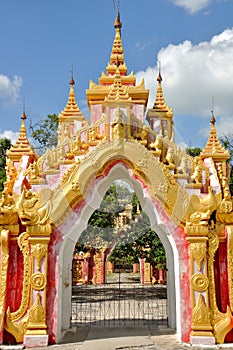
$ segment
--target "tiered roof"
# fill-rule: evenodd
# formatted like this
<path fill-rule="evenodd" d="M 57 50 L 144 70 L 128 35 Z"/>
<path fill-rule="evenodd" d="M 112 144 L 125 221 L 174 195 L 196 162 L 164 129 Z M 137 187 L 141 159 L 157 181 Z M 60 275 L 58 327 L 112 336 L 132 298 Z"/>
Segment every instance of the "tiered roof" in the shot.
<path fill-rule="evenodd" d="M 115 75 L 115 79 L 113 85 L 110 86 L 110 90 L 108 95 L 109 96 L 105 97 L 105 102 L 131 102 L 132 100 L 128 93 L 127 93 L 126 89 L 122 84 L 122 82 L 120 72 L 121 71 L 117 70 Z"/>
<path fill-rule="evenodd" d="M 76 100 L 75 96 L 74 87 L 75 82 L 73 78 L 73 76 L 70 81 L 70 88 L 68 100 L 66 105 L 62 112 L 59 115 L 59 121 L 60 123 L 66 121 L 72 120 L 84 121 L 85 119 L 78 106 Z"/>
<path fill-rule="evenodd" d="M 24 155 L 36 156 L 31 146 L 27 137 L 25 124 L 26 116 L 25 111 L 23 111 L 21 118 L 22 121 L 18 138 L 16 142 L 10 149 L 7 153 L 8 158 L 9 158 L 14 161 L 20 161 L 21 157 Z"/>
<path fill-rule="evenodd" d="M 153 118 L 162 117 L 168 119 L 172 119 L 173 115 L 173 111 L 172 110 L 167 104 L 165 101 L 163 93 L 162 84 L 162 77 L 160 71 L 159 72 L 157 79 L 158 83 L 155 101 L 154 102 L 153 108 L 149 109 L 148 112 L 148 118 Z"/>
<path fill-rule="evenodd" d="M 143 104 L 145 107 L 147 104 L 149 92 L 145 87 L 143 81 L 136 87 L 136 79 L 133 72 L 127 75 L 127 68 L 126 64 L 124 60 L 124 53 L 122 44 L 121 33 L 122 24 L 120 21 L 120 14 L 118 13 L 114 23 L 115 30 L 116 30 L 113 44 L 109 62 L 106 68 L 106 73 L 102 72 L 101 76 L 98 80 L 98 84 L 96 84 L 90 79 L 89 89 L 86 90 L 86 94 L 87 100 L 89 106 L 95 104 L 103 104 L 110 91 L 110 86 L 115 83 L 115 78 L 118 70 L 120 76 L 122 85 L 126 88 L 127 92 L 132 99 L 132 103 Z"/>
<path fill-rule="evenodd" d="M 216 131 L 215 122 L 215 118 L 212 110 L 212 116 L 210 121 L 211 125 L 210 135 L 205 147 L 202 151 L 200 155 L 201 159 L 212 157 L 214 161 L 228 160 L 229 158 L 229 153 L 221 144 L 217 135 Z"/>

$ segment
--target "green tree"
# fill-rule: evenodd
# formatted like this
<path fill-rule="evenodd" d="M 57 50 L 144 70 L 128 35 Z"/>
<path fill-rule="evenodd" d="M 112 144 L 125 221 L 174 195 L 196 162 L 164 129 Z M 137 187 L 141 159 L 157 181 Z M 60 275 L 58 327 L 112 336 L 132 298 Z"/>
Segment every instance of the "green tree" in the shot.
<path fill-rule="evenodd" d="M 198 147 L 194 148 L 196 147 L 187 147 L 186 149 L 186 153 L 191 156 L 194 157 L 199 156 L 202 150 L 202 149 Z"/>
<path fill-rule="evenodd" d="M 9 148 L 10 150 L 11 145 L 11 141 L 9 139 L 5 138 L 1 138 L 0 141 L 0 191 L 1 193 L 3 189 L 3 185 L 6 180 L 6 168 L 5 170 L 6 162 L 6 153 Z"/>
<path fill-rule="evenodd" d="M 105 247 L 114 248 L 111 253 L 110 260 L 115 262 L 116 266 L 120 265 L 126 268 L 131 268 L 133 262 L 138 262 L 138 258 L 144 258 L 154 266 L 160 268 L 165 268 L 166 264 L 165 251 L 163 246 L 159 238 L 155 232 L 150 229 L 150 221 L 145 212 L 138 213 L 139 208 L 141 211 L 139 200 L 135 193 L 131 191 L 127 186 L 115 182 L 110 187 L 106 193 L 99 209 L 95 211 L 89 219 L 87 229 L 83 232 L 75 250 L 85 252 L 94 250 L 99 247 Z M 118 215 L 123 212 L 129 204 L 132 206 L 132 219 L 122 226 L 116 226 Z"/>
<path fill-rule="evenodd" d="M 228 150 L 230 156 L 229 161 L 229 168 L 230 176 L 229 183 L 231 194 L 232 196 L 233 194 L 233 134 L 227 134 L 229 135 L 224 135 L 221 137 L 219 139 L 225 149 Z"/>
<path fill-rule="evenodd" d="M 233 161 L 233 133 L 232 135 L 228 134 L 229 135 L 224 135 L 221 137 L 219 139 L 221 143 L 226 150 L 228 150 L 230 157 L 229 161 L 230 161 L 231 164 Z"/>
<path fill-rule="evenodd" d="M 150 262 L 152 266 L 159 268 L 166 268 L 166 263 L 165 250 L 158 236 L 155 232 L 151 230 L 149 218 L 145 212 L 141 212 L 140 216 L 129 225 L 128 225 L 121 231 L 119 239 L 117 244 L 110 256 L 110 260 L 115 262 L 116 266 L 120 263 L 123 266 L 129 267 L 134 262 L 138 262 L 138 258 L 145 258 L 147 262 Z"/>
<path fill-rule="evenodd" d="M 42 153 L 46 148 L 52 148 L 52 147 L 57 145 L 58 137 L 57 132 L 59 120 L 58 121 L 58 116 L 55 114 L 48 114 L 46 118 L 40 121 L 35 124 L 30 123 L 29 128 L 31 133 L 31 137 L 33 138 L 35 142 L 35 147 L 34 145 L 35 151 L 36 149 L 38 153 Z"/>
<path fill-rule="evenodd" d="M 109 188 L 105 194 L 100 206 L 91 216 L 88 222 L 87 228 L 82 234 L 79 241 L 79 248 L 85 251 L 86 247 L 104 247 L 114 244 L 115 236 L 116 217 L 117 217 L 119 213 L 123 211 L 125 207 L 129 202 L 131 203 L 132 194 L 130 192 L 128 188 L 116 182 L 114 182 Z"/>

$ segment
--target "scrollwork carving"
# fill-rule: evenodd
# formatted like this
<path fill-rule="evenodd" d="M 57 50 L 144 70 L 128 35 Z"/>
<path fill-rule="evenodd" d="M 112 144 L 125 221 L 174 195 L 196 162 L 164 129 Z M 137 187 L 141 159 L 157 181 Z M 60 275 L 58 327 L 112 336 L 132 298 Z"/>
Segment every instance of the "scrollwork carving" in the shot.
<path fill-rule="evenodd" d="M 38 273 L 34 273 L 31 278 L 31 282 L 32 288 L 39 291 L 44 289 L 46 286 L 47 281 L 46 280 L 45 275 L 40 272 L 36 272 Z"/>
<path fill-rule="evenodd" d="M 203 292 L 207 290 L 209 282 L 207 276 L 201 273 L 197 273 L 193 275 L 191 279 L 191 284 L 194 290 L 198 291 L 199 292 Z"/>

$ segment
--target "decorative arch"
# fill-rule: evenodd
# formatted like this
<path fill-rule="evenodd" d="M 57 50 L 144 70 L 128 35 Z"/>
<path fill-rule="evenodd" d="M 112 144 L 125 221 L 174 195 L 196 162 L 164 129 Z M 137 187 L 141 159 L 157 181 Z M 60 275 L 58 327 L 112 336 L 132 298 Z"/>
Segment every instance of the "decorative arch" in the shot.
<path fill-rule="evenodd" d="M 111 169 L 111 164 L 122 162 L 130 169 L 132 176 L 139 179 L 145 184 L 153 199 L 157 200 L 163 207 L 174 223 L 183 227 L 185 224 L 185 216 L 189 203 L 189 196 L 185 190 L 179 185 L 165 165 L 163 164 L 155 157 L 142 145 L 134 141 L 127 141 L 122 139 L 109 142 L 103 142 L 99 145 L 87 156 L 80 162 L 74 163 L 64 175 L 60 185 L 55 189 L 53 197 L 54 204 L 50 217 L 53 224 L 57 226 L 64 221 L 69 212 L 69 208 L 73 208 L 81 200 L 87 200 L 90 195 L 89 188 L 90 184 L 96 179 L 102 177 L 105 172 Z"/>
<path fill-rule="evenodd" d="M 50 335 L 53 340 L 58 341 L 62 334 L 62 330 L 69 328 L 71 308 L 71 277 L 72 253 L 79 236 L 84 230 L 91 215 L 99 206 L 107 190 L 113 181 L 121 179 L 128 182 L 137 194 L 143 209 L 149 216 L 152 229 L 156 231 L 165 248 L 168 268 L 168 304 L 169 326 L 176 328 L 179 339 L 188 342 L 191 324 L 191 307 L 186 300 L 190 300 L 189 275 L 190 274 L 188 261 L 189 253 L 188 243 L 185 238 L 184 228 L 177 226 L 182 223 L 185 205 L 178 205 L 188 199 L 186 193 L 175 181 L 171 181 L 170 172 L 157 161 L 144 147 L 133 142 L 126 142 L 122 144 L 110 142 L 101 144 L 96 151 L 92 153 L 83 161 L 71 168 L 63 177 L 63 185 L 55 191 L 56 200 L 51 215 L 55 228 L 53 232 L 50 245 L 49 266 L 53 267 L 54 271 L 49 271 L 49 276 L 59 275 L 57 282 L 53 287 L 48 298 L 52 298 L 48 304 L 48 314 L 52 315 L 57 318 L 57 324 L 48 326 L 52 331 Z M 54 307 L 54 295 L 56 295 L 56 307 Z M 61 311 L 67 309 L 67 314 Z M 57 258 L 56 264 L 53 262 Z"/>

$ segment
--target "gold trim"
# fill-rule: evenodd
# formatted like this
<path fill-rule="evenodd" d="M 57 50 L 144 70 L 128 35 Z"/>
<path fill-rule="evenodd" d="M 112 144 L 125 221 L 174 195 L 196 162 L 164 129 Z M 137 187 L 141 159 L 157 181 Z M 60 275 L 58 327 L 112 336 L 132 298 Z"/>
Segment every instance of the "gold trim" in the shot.
<path fill-rule="evenodd" d="M 34 273 L 31 278 L 31 282 L 32 288 L 39 291 L 43 290 L 46 286 L 47 282 L 45 277 L 43 273 L 39 272 L 35 273 Z"/>
<path fill-rule="evenodd" d="M 2 229 L 1 233 L 1 237 L 0 235 L 1 241 L 1 249 L 2 255 L 1 253 L 0 268 L 0 273 L 1 271 L 0 280 L 0 330 L 2 330 L 3 326 L 3 322 L 5 310 L 6 286 L 7 288 L 7 276 L 9 257 L 9 249 L 8 245 L 9 237 L 9 230 Z"/>
<path fill-rule="evenodd" d="M 23 285 L 23 286 L 21 302 L 19 309 L 17 311 L 10 313 L 10 310 L 9 313 L 12 321 L 16 321 L 20 319 L 26 313 L 30 297 L 30 280 L 32 268 L 31 264 L 30 253 L 29 243 L 28 238 L 29 238 L 28 234 L 25 232 L 18 237 L 18 244 L 21 251 L 22 251 L 24 263 Z"/>
<path fill-rule="evenodd" d="M 233 307 L 233 226 L 227 226 L 228 240 L 228 248 L 227 252 L 228 256 L 227 255 L 228 269 L 228 278 L 229 292 L 229 296 L 231 308 Z"/>
<path fill-rule="evenodd" d="M 191 279 L 191 284 L 194 290 L 195 290 L 199 292 L 203 292 L 207 290 L 209 282 L 207 276 L 201 273 L 197 273 L 193 275 Z"/>

